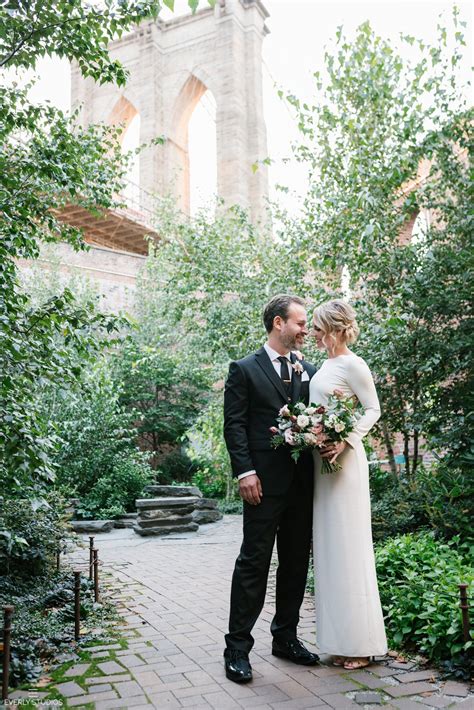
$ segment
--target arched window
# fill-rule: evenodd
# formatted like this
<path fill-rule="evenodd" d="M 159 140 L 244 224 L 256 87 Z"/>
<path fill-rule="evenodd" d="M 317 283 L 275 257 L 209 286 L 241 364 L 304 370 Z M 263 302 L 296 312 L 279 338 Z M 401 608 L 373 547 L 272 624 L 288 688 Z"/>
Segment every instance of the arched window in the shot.
<path fill-rule="evenodd" d="M 190 191 L 190 214 L 194 215 L 201 209 L 209 210 L 214 213 L 216 204 L 217 182 L 216 129 L 216 102 L 212 93 L 208 90 L 203 94 L 190 119 L 188 128 L 189 134 L 189 169 Z"/>
<path fill-rule="evenodd" d="M 112 125 L 123 125 L 123 131 L 120 138 L 123 154 L 137 149 L 140 142 L 140 115 L 137 110 L 129 100 L 122 96 L 115 105 L 109 117 L 108 123 Z M 125 177 L 125 188 L 122 195 L 131 208 L 139 209 L 139 171 L 140 167 L 139 162 L 139 154 L 134 154 L 129 164 L 129 168 Z"/>

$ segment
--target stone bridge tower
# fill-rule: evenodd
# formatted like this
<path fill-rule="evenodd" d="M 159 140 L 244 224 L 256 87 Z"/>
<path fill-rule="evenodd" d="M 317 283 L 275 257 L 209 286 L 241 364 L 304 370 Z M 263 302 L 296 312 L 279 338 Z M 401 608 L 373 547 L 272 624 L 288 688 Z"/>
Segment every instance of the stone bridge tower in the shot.
<path fill-rule="evenodd" d="M 253 164 L 267 157 L 266 130 L 263 113 L 262 86 L 262 42 L 268 31 L 264 23 L 268 14 L 261 0 L 217 0 L 215 8 L 203 7 L 194 14 L 174 18 L 169 21 L 150 21 L 140 24 L 135 31 L 112 43 L 110 47 L 111 58 L 120 60 L 130 72 L 127 86 L 119 88 L 113 85 L 98 86 L 90 79 L 83 79 L 77 67 L 72 70 L 72 106 L 82 105 L 80 119 L 83 124 L 102 121 L 129 125 L 136 114 L 140 114 L 140 144 L 162 135 L 167 139 L 164 145 L 147 147 L 140 155 L 140 188 L 148 192 L 175 195 L 182 210 L 189 214 L 189 175 L 188 124 L 193 111 L 203 94 L 210 89 L 216 101 L 217 192 L 227 205 L 238 204 L 249 209 L 253 221 L 263 220 L 268 189 L 267 167 L 261 164 L 256 172 L 251 169 Z"/>

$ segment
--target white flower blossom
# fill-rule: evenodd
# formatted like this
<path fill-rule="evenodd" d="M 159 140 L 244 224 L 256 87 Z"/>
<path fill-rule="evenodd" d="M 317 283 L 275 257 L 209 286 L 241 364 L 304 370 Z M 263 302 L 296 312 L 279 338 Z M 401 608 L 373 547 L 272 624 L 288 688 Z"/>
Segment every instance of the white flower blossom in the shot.
<path fill-rule="evenodd" d="M 344 431 L 345 427 L 345 425 L 343 422 L 339 421 L 337 421 L 334 427 L 336 432 L 339 432 L 337 433 Z"/>
<path fill-rule="evenodd" d="M 297 426 L 301 428 L 305 428 L 310 424 L 310 420 L 309 417 L 303 414 L 300 414 L 297 418 Z"/>

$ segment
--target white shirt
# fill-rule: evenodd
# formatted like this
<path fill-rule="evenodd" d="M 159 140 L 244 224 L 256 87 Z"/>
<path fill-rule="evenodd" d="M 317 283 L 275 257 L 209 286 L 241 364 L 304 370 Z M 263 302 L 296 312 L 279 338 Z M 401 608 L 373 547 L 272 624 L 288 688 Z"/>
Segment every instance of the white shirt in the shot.
<path fill-rule="evenodd" d="M 272 363 L 275 370 L 278 376 L 281 377 L 281 363 L 278 358 L 282 355 L 269 346 L 266 342 L 263 347 Z M 290 379 L 291 381 L 293 369 L 291 366 L 290 351 L 289 351 L 283 355 L 288 359 L 288 368 Z M 251 470 L 241 474 L 237 477 L 239 481 L 240 480 L 245 477 L 256 474 L 256 470 Z"/>

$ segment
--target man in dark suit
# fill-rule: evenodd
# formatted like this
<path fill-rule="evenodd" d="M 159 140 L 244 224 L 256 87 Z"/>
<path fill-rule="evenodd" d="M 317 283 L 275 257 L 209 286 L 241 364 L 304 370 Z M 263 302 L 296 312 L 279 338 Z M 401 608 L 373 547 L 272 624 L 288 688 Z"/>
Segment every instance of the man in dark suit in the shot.
<path fill-rule="evenodd" d="M 267 343 L 256 353 L 230 364 L 224 399 L 224 434 L 231 461 L 233 475 L 239 479 L 240 494 L 243 499 L 243 543 L 233 572 L 229 626 L 224 654 L 227 678 L 236 682 L 247 682 L 253 678 L 248 656 L 254 642 L 251 631 L 263 607 L 272 552 L 276 538 L 279 563 L 276 578 L 276 611 L 271 626 L 273 654 L 303 665 L 314 665 L 320 659 L 305 648 L 297 638 L 297 625 L 307 577 L 312 526 L 313 460 L 310 452 L 304 452 L 295 464 L 289 447 L 272 448 L 270 427 L 274 426 L 280 409 L 286 404 L 301 401 L 308 404 L 309 382 L 316 369 L 313 365 L 297 359 L 292 351 L 300 349 L 307 334 L 307 317 L 303 299 L 290 295 L 278 295 L 265 306 L 263 318 L 268 337 Z"/>

